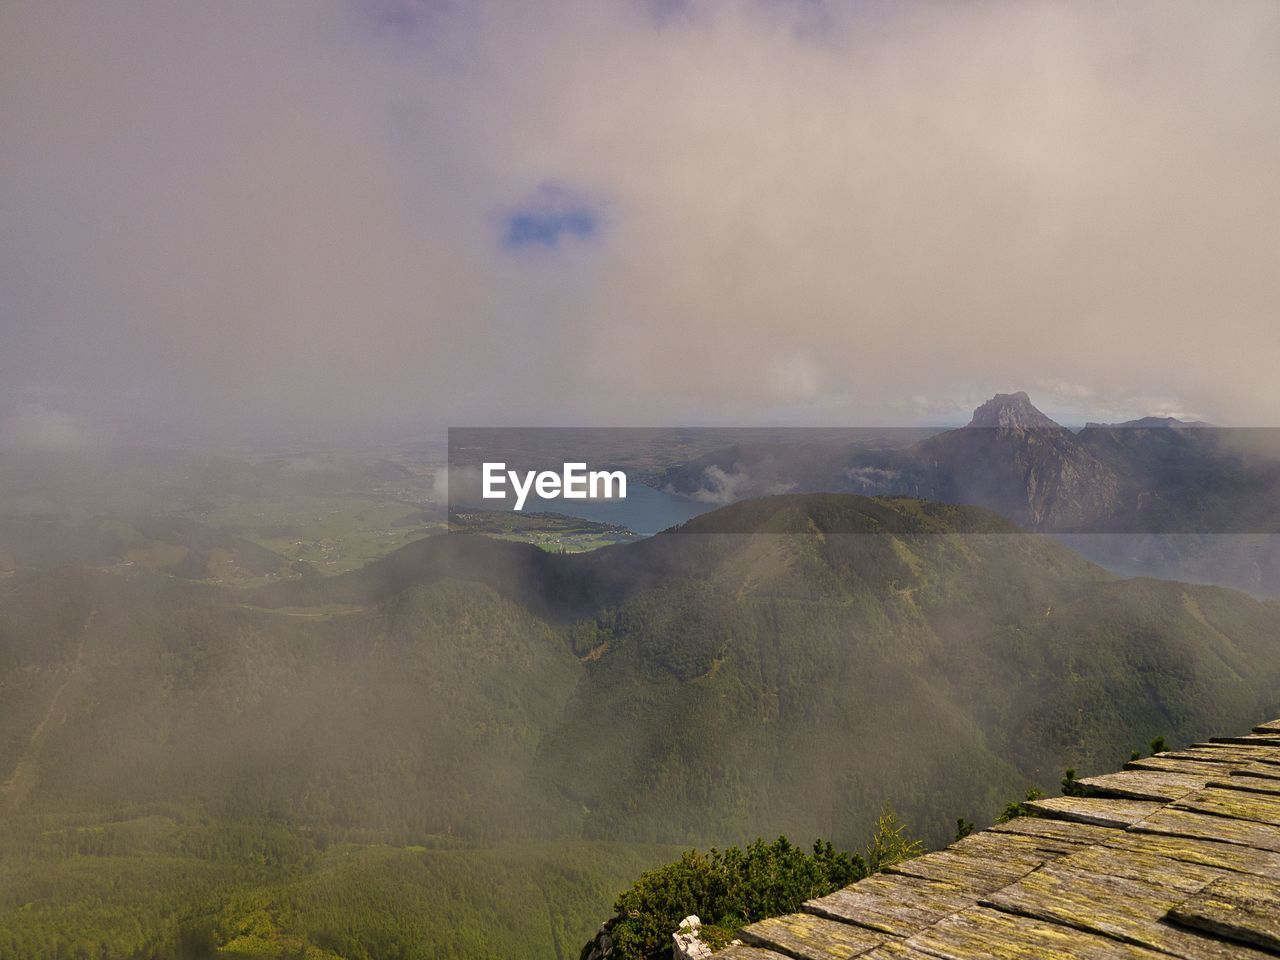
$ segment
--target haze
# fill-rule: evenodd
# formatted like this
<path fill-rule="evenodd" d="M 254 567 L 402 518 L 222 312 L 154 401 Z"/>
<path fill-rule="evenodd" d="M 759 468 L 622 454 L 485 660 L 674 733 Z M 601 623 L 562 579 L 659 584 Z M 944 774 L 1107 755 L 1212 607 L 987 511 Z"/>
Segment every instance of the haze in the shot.
<path fill-rule="evenodd" d="M 1027 389 L 1044 410 L 1064 421 L 1170 413 L 1244 426 L 1280 423 L 1280 323 L 1280 6 L 1273 2 L 990 3 L 786 2 L 333 2 L 283 4 L 5 3 L 0 16 L 0 439 L 56 446 L 154 428 L 188 437 L 352 434 L 468 423 L 665 424 L 882 424 L 955 422 L 996 390 Z"/>

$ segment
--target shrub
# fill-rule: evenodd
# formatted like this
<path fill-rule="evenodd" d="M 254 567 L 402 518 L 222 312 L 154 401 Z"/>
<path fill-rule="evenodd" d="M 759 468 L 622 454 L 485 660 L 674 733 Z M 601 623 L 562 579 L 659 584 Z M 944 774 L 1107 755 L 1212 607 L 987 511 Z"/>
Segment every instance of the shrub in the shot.
<path fill-rule="evenodd" d="M 895 864 L 919 855 L 924 849 L 920 840 L 905 837 L 905 824 L 900 821 L 892 809 L 886 806 L 877 821 L 877 826 L 867 853 L 867 868 L 870 873 L 875 873 Z"/>
<path fill-rule="evenodd" d="M 1028 789 L 1023 800 L 1016 800 L 1008 802 L 997 819 L 996 823 L 1004 823 L 1021 816 L 1038 816 L 1026 803 L 1040 799 L 1044 796 L 1043 792 L 1033 787 Z"/>
<path fill-rule="evenodd" d="M 706 852 L 691 850 L 674 863 L 645 874 L 615 902 L 611 932 L 616 957 L 630 960 L 669 955 L 672 934 L 685 916 L 696 913 L 702 920 L 708 941 L 729 936 L 745 923 L 797 910 L 805 900 L 825 895 L 867 875 L 867 865 L 859 855 L 837 851 L 830 842 L 816 841 L 810 854 L 781 836 L 771 844 L 759 839 L 744 849 L 736 847 Z"/>
<path fill-rule="evenodd" d="M 1079 782 L 1076 776 L 1076 772 L 1074 768 L 1068 768 L 1061 782 L 1062 792 L 1063 796 L 1069 796 L 1080 797 L 1087 796 L 1089 792 L 1087 787 Z"/>

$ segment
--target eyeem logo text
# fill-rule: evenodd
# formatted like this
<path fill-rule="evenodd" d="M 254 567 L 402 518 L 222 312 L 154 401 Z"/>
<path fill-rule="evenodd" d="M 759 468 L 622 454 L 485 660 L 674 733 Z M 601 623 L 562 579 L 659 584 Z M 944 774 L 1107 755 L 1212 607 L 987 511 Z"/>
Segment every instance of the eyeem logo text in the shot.
<path fill-rule="evenodd" d="M 535 492 L 540 499 L 626 499 L 627 478 L 623 471 L 588 471 L 586 463 L 564 463 L 562 471 L 527 471 L 522 474 L 514 470 L 507 470 L 506 462 L 484 462 L 482 496 L 486 499 L 507 499 L 507 483 L 515 496 L 514 511 L 521 511 L 530 492 Z"/>

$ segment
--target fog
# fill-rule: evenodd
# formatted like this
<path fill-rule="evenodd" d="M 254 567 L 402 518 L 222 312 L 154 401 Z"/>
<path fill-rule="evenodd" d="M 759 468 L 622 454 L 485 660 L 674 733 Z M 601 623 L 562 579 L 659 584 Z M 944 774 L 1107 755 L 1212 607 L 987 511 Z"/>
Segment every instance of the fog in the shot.
<path fill-rule="evenodd" d="M 1280 349 L 1279 301 L 1280 5 L 1262 2 L 1035 3 L 611 2 L 470 3 L 371 1 L 225 5 L 8 3 L 0 13 L 0 436 L 59 446 L 146 429 L 194 439 L 265 434 L 339 436 L 472 423 L 663 424 L 892 424 L 957 422 L 995 390 L 1026 389 L 1046 412 L 1068 422 L 1170 413 L 1237 425 L 1275 425 L 1280 411 L 1274 364 Z"/>

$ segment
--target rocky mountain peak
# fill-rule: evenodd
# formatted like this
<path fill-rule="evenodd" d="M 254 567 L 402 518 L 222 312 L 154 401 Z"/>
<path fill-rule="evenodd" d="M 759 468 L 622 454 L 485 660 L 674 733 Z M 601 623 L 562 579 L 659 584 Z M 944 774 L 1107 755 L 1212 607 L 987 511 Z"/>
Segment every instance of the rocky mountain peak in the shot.
<path fill-rule="evenodd" d="M 1035 407 L 1026 392 L 997 394 L 990 400 L 978 406 L 968 427 L 980 427 L 1019 431 L 1034 428 L 1058 428 L 1058 424 Z"/>

